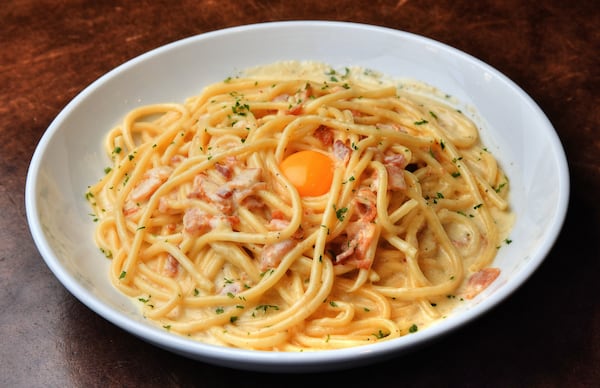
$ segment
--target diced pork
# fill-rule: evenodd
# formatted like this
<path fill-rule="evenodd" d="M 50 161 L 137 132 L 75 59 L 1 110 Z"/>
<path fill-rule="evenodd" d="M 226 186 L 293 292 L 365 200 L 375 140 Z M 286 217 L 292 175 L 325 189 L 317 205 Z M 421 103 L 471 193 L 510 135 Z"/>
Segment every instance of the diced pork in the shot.
<path fill-rule="evenodd" d="M 465 295 L 467 299 L 472 299 L 488 287 L 499 276 L 501 272 L 499 268 L 483 268 L 470 276 L 467 282 Z"/>
<path fill-rule="evenodd" d="M 389 154 L 384 157 L 383 162 L 384 165 L 388 174 L 388 188 L 392 190 L 406 190 L 406 183 L 404 177 L 404 170 L 407 164 L 407 161 L 404 155 L 400 154 Z"/>
<path fill-rule="evenodd" d="M 297 242 L 291 239 L 287 239 L 282 241 L 270 244 L 266 244 L 263 248 L 259 261 L 259 267 L 262 272 L 268 269 L 275 268 L 280 264 L 283 257 L 297 245 Z"/>

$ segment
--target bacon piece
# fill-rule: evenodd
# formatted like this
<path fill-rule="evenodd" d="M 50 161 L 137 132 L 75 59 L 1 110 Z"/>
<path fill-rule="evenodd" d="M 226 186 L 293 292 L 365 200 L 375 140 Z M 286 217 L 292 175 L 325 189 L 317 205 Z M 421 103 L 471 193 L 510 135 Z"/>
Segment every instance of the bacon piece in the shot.
<path fill-rule="evenodd" d="M 338 139 L 333 144 L 333 153 L 337 159 L 341 161 L 345 164 L 347 164 L 350 158 L 351 149 L 347 146 L 346 145 L 345 143 Z"/>
<path fill-rule="evenodd" d="M 167 259 L 165 262 L 163 269 L 166 275 L 170 277 L 174 277 L 177 275 L 179 267 L 179 263 L 172 255 L 168 254 Z"/>
<path fill-rule="evenodd" d="M 346 245 L 346 249 L 335 257 L 335 264 L 338 264 L 346 262 L 355 264 L 358 269 L 368 269 L 371 265 L 371 261 L 366 256 L 367 250 L 373 242 L 377 230 L 376 225 L 370 222 L 365 222 L 360 220 L 347 225 L 348 242 Z"/>
<path fill-rule="evenodd" d="M 235 200 L 240 203 L 247 197 L 255 193 L 257 190 L 266 188 L 266 184 L 261 181 L 262 172 L 262 168 L 249 168 L 239 172 L 232 180 L 227 183 L 227 185 L 234 193 Z"/>
<path fill-rule="evenodd" d="M 217 215 L 213 215 L 196 208 L 191 208 L 186 210 L 183 217 L 183 223 L 185 232 L 193 235 L 197 235 L 205 233 L 210 230 L 216 229 L 224 227 L 232 229 L 239 225 L 240 219 L 236 216 L 229 216 L 221 214 Z"/>
<path fill-rule="evenodd" d="M 234 169 L 238 162 L 235 156 L 227 156 L 222 163 L 216 163 L 215 168 L 222 176 L 228 180 L 231 180 L 234 175 L 235 169 Z"/>
<path fill-rule="evenodd" d="M 159 166 L 161 167 L 156 167 L 149 170 L 143 175 L 141 180 L 129 194 L 129 199 L 134 202 L 148 199 L 169 177 L 173 170 L 171 167 L 165 166 Z"/>
<path fill-rule="evenodd" d="M 266 244 L 263 248 L 259 261 L 259 267 L 261 271 L 264 271 L 271 268 L 276 268 L 280 264 L 283 257 L 297 245 L 297 242 L 291 239 L 287 239 L 276 243 Z"/>
<path fill-rule="evenodd" d="M 388 174 L 388 188 L 392 190 L 406 190 L 406 183 L 404 177 L 404 170 L 407 164 L 407 161 L 405 156 L 401 154 L 389 154 L 384 157 L 383 162 L 384 165 Z"/>
<path fill-rule="evenodd" d="M 345 263 L 350 263 L 355 264 L 357 268 L 368 269 L 371 265 L 371 261 L 366 255 L 369 248 L 374 241 L 377 233 L 377 227 L 373 222 L 377 215 L 376 203 L 377 199 L 375 193 L 365 187 L 361 187 L 357 193 L 353 200 L 354 205 L 359 217 L 357 221 L 350 222 L 346 228 L 347 241 L 344 245 L 345 249 L 335 257 L 335 264 Z"/>
<path fill-rule="evenodd" d="M 200 234 L 206 232 L 210 227 L 210 214 L 207 213 L 197 208 L 189 208 L 184 214 L 183 219 L 183 223 L 184 229 L 187 233 L 194 234 Z"/>
<path fill-rule="evenodd" d="M 244 198 L 244 204 L 247 209 L 254 212 L 265 208 L 265 204 L 262 200 L 258 198 L 253 196 L 249 196 L 249 197 Z"/>
<path fill-rule="evenodd" d="M 285 229 L 290 223 L 290 221 L 285 219 L 274 218 L 273 217 L 267 225 L 267 229 L 273 231 L 277 231 Z"/>
<path fill-rule="evenodd" d="M 467 299 L 472 299 L 484 290 L 499 276 L 501 272 L 499 268 L 484 268 L 477 272 L 476 272 L 470 276 L 467 282 L 466 288 L 465 295 Z"/>
<path fill-rule="evenodd" d="M 219 210 L 225 214 L 231 214 L 233 210 L 233 203 L 231 197 L 230 192 L 228 187 L 219 186 L 218 184 L 209 179 L 206 174 L 199 174 L 194 179 L 191 192 L 187 196 L 191 198 L 198 198 L 215 205 Z"/>
<path fill-rule="evenodd" d="M 358 212 L 359 217 L 362 222 L 372 222 L 376 218 L 377 214 L 377 210 L 376 205 L 377 199 L 375 193 L 365 187 L 361 187 L 354 198 L 354 203 Z"/>
<path fill-rule="evenodd" d="M 202 173 L 196 176 L 193 181 L 192 188 L 188 196 L 190 198 L 199 198 L 214 205 L 218 210 L 226 215 L 232 215 L 235 209 L 236 204 L 243 203 L 256 193 L 258 190 L 266 188 L 266 184 L 261 179 L 262 173 L 262 169 L 258 168 L 250 168 L 239 171 L 232 179 L 221 185 L 211 180 L 206 174 Z M 260 208 L 260 203 L 255 201 L 251 201 L 250 205 L 254 208 Z"/>
<path fill-rule="evenodd" d="M 138 204 L 136 202 L 129 200 L 128 200 L 124 203 L 123 210 L 123 214 L 127 217 L 128 217 L 136 213 L 137 213 L 140 208 Z"/>
<path fill-rule="evenodd" d="M 330 128 L 323 125 L 321 125 L 314 131 L 313 136 L 316 138 L 325 146 L 327 147 L 333 145 L 333 132 Z"/>
<path fill-rule="evenodd" d="M 233 175 L 233 170 L 228 166 L 224 164 L 218 163 L 215 164 L 215 169 L 222 175 L 227 179 L 231 179 Z"/>

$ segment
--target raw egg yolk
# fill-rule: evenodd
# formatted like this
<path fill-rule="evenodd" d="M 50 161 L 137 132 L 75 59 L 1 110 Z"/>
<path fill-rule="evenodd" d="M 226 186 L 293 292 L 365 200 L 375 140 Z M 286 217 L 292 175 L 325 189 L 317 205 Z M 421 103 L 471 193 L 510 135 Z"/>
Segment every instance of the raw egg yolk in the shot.
<path fill-rule="evenodd" d="M 304 150 L 292 154 L 285 158 L 280 164 L 280 168 L 283 173 L 296 188 L 302 197 L 323 195 L 329 191 L 332 182 L 334 165 L 330 157 L 322 153 L 310 150 Z"/>

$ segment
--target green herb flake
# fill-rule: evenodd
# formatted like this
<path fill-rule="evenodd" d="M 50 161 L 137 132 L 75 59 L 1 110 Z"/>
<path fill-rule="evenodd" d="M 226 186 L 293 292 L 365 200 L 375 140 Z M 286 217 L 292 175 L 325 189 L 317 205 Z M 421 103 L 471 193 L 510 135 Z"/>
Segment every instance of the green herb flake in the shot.
<path fill-rule="evenodd" d="M 373 334 L 377 339 L 381 339 L 386 337 L 390 335 L 390 333 L 386 333 L 382 331 L 384 330 L 379 329 L 378 332 Z"/>
<path fill-rule="evenodd" d="M 336 214 L 336 218 L 341 222 L 343 221 L 348 210 L 348 208 L 347 207 L 341 208 L 339 209 L 335 208 L 335 204 L 334 207 Z"/>
<path fill-rule="evenodd" d="M 506 186 L 507 182 L 505 182 L 501 183 L 497 188 L 495 188 L 496 193 L 500 193 L 501 190 Z"/>
<path fill-rule="evenodd" d="M 266 312 L 268 309 L 279 310 L 279 308 L 277 305 L 261 304 L 256 307 L 255 310 Z"/>

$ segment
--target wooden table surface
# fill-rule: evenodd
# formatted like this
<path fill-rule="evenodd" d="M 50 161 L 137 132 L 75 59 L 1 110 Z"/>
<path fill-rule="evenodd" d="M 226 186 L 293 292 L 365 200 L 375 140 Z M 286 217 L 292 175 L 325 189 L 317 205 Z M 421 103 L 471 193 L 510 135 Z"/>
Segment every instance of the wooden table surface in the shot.
<path fill-rule="evenodd" d="M 596 1 L 452 1 L 444 0 L 406 1 L 236 1 L 157 1 L 7 0 L 0 6 L 0 177 L 0 387 L 185 386 L 304 387 L 326 379 L 340 386 L 450 386 L 547 387 L 600 386 L 600 106 L 599 91 L 600 15 Z M 338 20 L 373 24 L 413 32 L 456 47 L 492 65 L 520 85 L 538 103 L 551 120 L 565 148 L 571 171 L 571 202 L 564 228 L 555 246 L 539 270 L 514 295 L 485 316 L 428 347 L 388 361 L 351 370 L 318 374 L 282 375 L 232 370 L 189 360 L 147 344 L 101 318 L 68 293 L 48 269 L 34 245 L 26 222 L 24 200 L 25 177 L 33 151 L 50 122 L 72 98 L 98 77 L 122 63 L 155 47 L 200 33 L 248 23 L 301 19 Z"/>

